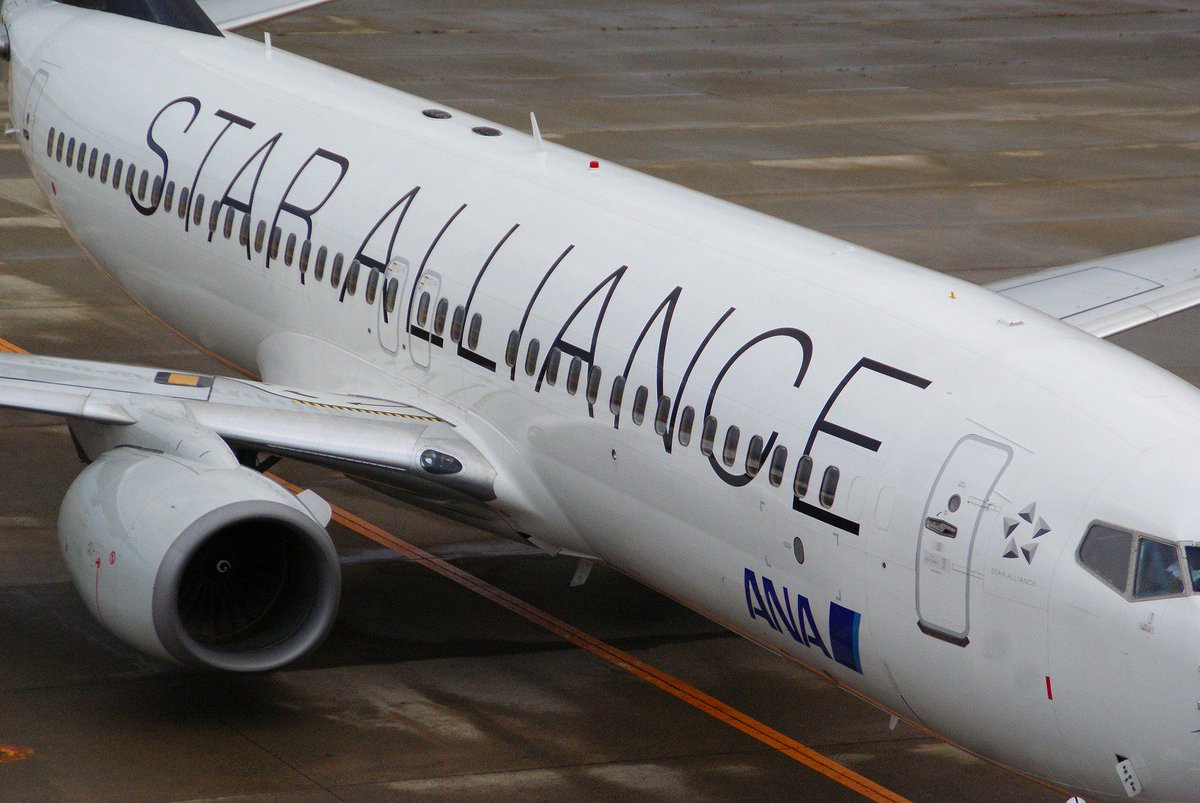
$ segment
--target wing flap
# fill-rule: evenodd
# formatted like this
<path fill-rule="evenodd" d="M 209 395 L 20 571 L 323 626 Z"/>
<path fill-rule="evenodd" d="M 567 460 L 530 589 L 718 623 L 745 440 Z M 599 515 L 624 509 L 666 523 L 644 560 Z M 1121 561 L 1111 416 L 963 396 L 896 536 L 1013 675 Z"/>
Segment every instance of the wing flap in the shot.
<path fill-rule="evenodd" d="M 1099 337 L 1107 337 L 1200 304 L 1200 236 L 1163 245 L 1055 268 L 1015 279 L 988 285 L 990 289 Z"/>

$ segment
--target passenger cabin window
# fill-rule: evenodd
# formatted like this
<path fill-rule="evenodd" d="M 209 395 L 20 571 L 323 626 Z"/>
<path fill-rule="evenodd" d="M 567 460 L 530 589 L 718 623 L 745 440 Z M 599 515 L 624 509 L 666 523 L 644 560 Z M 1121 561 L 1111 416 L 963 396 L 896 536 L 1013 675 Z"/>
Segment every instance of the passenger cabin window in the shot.
<path fill-rule="evenodd" d="M 61 131 L 58 136 L 56 147 L 56 160 L 61 162 L 63 157 L 64 142 L 65 136 Z"/>
<path fill-rule="evenodd" d="M 121 181 L 124 167 L 122 159 L 118 158 L 115 163 L 113 170 L 112 185 L 114 189 L 119 189 L 121 185 Z"/>
<path fill-rule="evenodd" d="M 286 266 L 291 266 L 294 260 L 297 241 L 296 233 L 289 233 L 284 250 L 284 262 Z M 227 220 L 226 233 L 226 237 L 228 237 L 229 224 Z"/>
<path fill-rule="evenodd" d="M 586 399 L 589 405 L 593 405 L 597 401 L 601 379 L 601 369 L 595 365 L 591 365 L 589 368 L 586 390 Z"/>
<path fill-rule="evenodd" d="M 550 349 L 546 363 L 544 379 L 548 385 L 553 386 L 557 383 L 558 374 L 561 362 L 562 351 L 557 347 Z"/>
<path fill-rule="evenodd" d="M 93 149 L 90 155 L 88 163 L 88 174 L 89 178 L 95 178 L 98 158 L 98 150 Z"/>
<path fill-rule="evenodd" d="M 111 164 L 111 158 L 109 154 L 105 153 L 101 161 L 99 179 L 101 183 L 107 183 Z M 167 211 L 170 211 L 170 204 L 168 199 Z"/>
<path fill-rule="evenodd" d="M 302 244 L 299 259 L 299 270 L 301 274 L 307 273 L 310 264 L 312 245 L 311 240 L 305 239 Z"/>
<path fill-rule="evenodd" d="M 837 467 L 831 466 L 826 469 L 822 478 L 820 489 L 819 498 L 821 505 L 827 508 L 832 507 L 834 502 L 840 477 L 840 472 Z"/>
<path fill-rule="evenodd" d="M 1078 558 L 1083 566 L 1122 594 L 1128 592 L 1133 542 L 1133 537 L 1131 533 L 1101 524 L 1094 524 L 1088 531 L 1079 549 Z"/>
<path fill-rule="evenodd" d="M 529 343 L 526 356 L 525 365 L 525 370 L 528 376 L 533 376 L 536 371 L 540 346 L 538 338 L 533 338 Z"/>
<path fill-rule="evenodd" d="M 399 282 L 397 278 L 393 277 L 388 279 L 384 293 L 384 304 L 387 312 L 392 314 L 395 310 L 398 298 Z"/>
<path fill-rule="evenodd" d="M 801 498 L 805 497 L 809 488 L 813 467 L 813 461 L 810 455 L 804 455 L 798 460 L 793 486 L 793 492 L 796 497 Z"/>
<path fill-rule="evenodd" d="M 75 140 L 72 136 L 69 140 L 66 153 L 66 164 L 69 166 L 73 165 L 75 148 Z"/>
<path fill-rule="evenodd" d="M 623 395 L 626 382 L 624 375 L 619 375 L 614 378 L 609 401 L 610 407 L 610 411 L 614 416 L 619 415 L 623 400 Z"/>
<path fill-rule="evenodd" d="M 681 412 L 678 438 L 680 445 L 686 447 L 690 442 L 693 427 L 695 418 L 695 411 L 693 406 L 687 405 Z"/>
<path fill-rule="evenodd" d="M 505 353 L 505 362 L 508 367 L 514 368 L 516 364 L 519 352 L 520 335 L 519 331 L 515 329 L 511 331 L 507 341 Z"/>
<path fill-rule="evenodd" d="M 428 319 L 431 297 L 429 291 L 422 292 L 418 302 L 417 317 L 417 326 L 424 328 Z"/>
<path fill-rule="evenodd" d="M 1184 593 L 1184 588 L 1178 552 L 1175 544 L 1162 542 L 1143 537 L 1139 539 L 1138 556 L 1133 597 L 1140 599 L 1177 595 Z"/>
<path fill-rule="evenodd" d="M 319 246 L 313 270 L 313 276 L 315 281 L 322 281 L 324 277 L 325 267 L 328 254 L 328 250 L 326 246 Z"/>
<path fill-rule="evenodd" d="M 169 212 L 172 210 L 173 202 L 176 188 L 174 181 L 169 181 L 166 185 L 163 199 L 164 207 L 164 211 Z M 106 153 L 105 161 L 101 166 L 101 181 L 104 181 L 107 169 L 107 161 L 108 157 Z"/>
<path fill-rule="evenodd" d="M 450 333 L 451 340 L 456 343 L 460 343 L 462 338 L 465 322 L 466 311 L 464 306 L 460 305 L 455 308 L 452 318 Z"/>
<path fill-rule="evenodd" d="M 566 387 L 568 394 L 573 395 L 577 394 L 582 368 L 582 361 L 580 357 L 576 356 L 571 359 L 569 366 Z"/>
<path fill-rule="evenodd" d="M 215 203 L 211 206 L 208 224 L 208 228 L 210 237 L 215 234 L 218 227 L 220 215 L 220 207 L 219 203 Z M 143 170 L 143 180 L 146 174 Z"/>
<path fill-rule="evenodd" d="M 671 400 L 669 396 L 664 395 L 659 398 L 654 421 L 654 427 L 656 434 L 662 436 L 666 434 L 671 406 Z"/>
<path fill-rule="evenodd" d="M 380 275 L 378 271 L 373 268 L 369 270 L 366 281 L 367 282 L 364 294 L 364 299 L 367 304 L 373 304 L 376 298 L 378 290 L 378 286 Z M 303 265 L 300 269 L 303 270 Z"/>
<path fill-rule="evenodd" d="M 354 259 L 350 265 L 347 274 L 344 290 L 344 295 L 352 296 L 356 294 L 358 280 L 360 273 L 361 263 Z"/>
<path fill-rule="evenodd" d="M 731 425 L 728 429 L 726 435 L 723 448 L 722 459 L 726 466 L 732 467 L 736 460 L 737 450 L 740 434 L 740 429 L 736 426 Z"/>
<path fill-rule="evenodd" d="M 143 169 L 140 175 L 138 186 L 138 200 L 144 200 L 149 186 L 149 175 L 147 170 Z"/>
<path fill-rule="evenodd" d="M 467 340 L 468 349 L 474 350 L 477 348 L 481 333 L 482 321 L 482 317 L 480 313 L 473 313 L 469 326 L 468 325 Z"/>
<path fill-rule="evenodd" d="M 632 420 L 635 425 L 641 425 L 644 420 L 646 407 L 648 400 L 648 387 L 644 386 L 639 386 L 635 394 L 632 410 Z"/>
<path fill-rule="evenodd" d="M 776 447 L 773 451 L 769 473 L 769 481 L 772 486 L 779 487 L 782 483 L 786 467 L 788 455 L 786 447 L 781 445 Z"/>
<path fill-rule="evenodd" d="M 434 319 L 433 330 L 434 334 L 441 335 L 444 331 L 448 315 L 449 303 L 446 298 L 441 298 L 436 305 Z"/>
<path fill-rule="evenodd" d="M 266 231 L 266 224 L 265 220 L 259 220 L 255 236 L 254 249 L 256 253 L 262 253 Z M 181 211 L 185 202 L 181 194 Z"/>
<path fill-rule="evenodd" d="M 125 178 L 124 192 L 128 195 L 132 196 L 134 191 L 134 184 L 137 174 L 137 169 L 135 165 L 131 163 L 128 167 Z M 194 222 L 198 225 L 200 221 L 199 215 Z M 198 196 L 202 199 L 202 195 Z"/>
<path fill-rule="evenodd" d="M 48 134 L 47 147 L 47 156 L 52 158 L 55 136 L 55 128 L 51 127 Z"/>
<path fill-rule="evenodd" d="M 714 451 L 715 441 L 718 425 L 716 417 L 711 415 L 706 418 L 703 426 L 700 447 L 701 453 L 706 457 L 711 457 Z"/>
<path fill-rule="evenodd" d="M 754 435 L 750 440 L 747 448 L 745 472 L 751 478 L 755 477 L 761 468 L 763 460 L 764 439 L 759 435 Z"/>
<path fill-rule="evenodd" d="M 189 195 L 189 189 L 186 187 L 181 187 L 179 192 L 178 211 L 177 210 L 178 215 L 181 220 L 186 218 Z M 120 160 L 118 160 L 116 170 L 120 171 Z"/>
<path fill-rule="evenodd" d="M 330 284 L 336 290 L 341 284 L 344 261 L 343 253 L 339 252 L 334 256 L 331 267 L 330 278 Z M 419 325 L 425 327 L 428 316 L 429 301 L 427 298 L 425 306 L 425 316 L 420 320 Z"/>
<path fill-rule="evenodd" d="M 273 261 L 278 257 L 280 245 L 282 237 L 282 229 L 278 226 L 274 226 L 271 232 L 268 245 L 268 258 Z"/>
<path fill-rule="evenodd" d="M 199 193 L 195 196 L 194 203 L 194 209 L 192 221 L 194 225 L 198 226 L 203 218 L 205 199 L 203 193 Z M 131 166 L 127 176 L 131 179 L 135 171 L 133 167 Z"/>

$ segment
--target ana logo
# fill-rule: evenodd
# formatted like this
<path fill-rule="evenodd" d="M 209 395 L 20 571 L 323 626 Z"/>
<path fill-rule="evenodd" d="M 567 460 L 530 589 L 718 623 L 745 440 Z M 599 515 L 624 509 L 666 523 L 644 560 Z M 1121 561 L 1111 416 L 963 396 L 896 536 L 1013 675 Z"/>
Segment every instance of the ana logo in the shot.
<path fill-rule="evenodd" d="M 1016 519 L 1005 516 L 1004 521 L 1005 550 L 1003 557 L 1009 559 L 1017 559 L 1023 557 L 1030 565 L 1040 543 L 1038 539 L 1051 532 L 1051 528 L 1042 517 L 1036 515 L 1036 502 L 1030 504 L 1019 513 Z"/>

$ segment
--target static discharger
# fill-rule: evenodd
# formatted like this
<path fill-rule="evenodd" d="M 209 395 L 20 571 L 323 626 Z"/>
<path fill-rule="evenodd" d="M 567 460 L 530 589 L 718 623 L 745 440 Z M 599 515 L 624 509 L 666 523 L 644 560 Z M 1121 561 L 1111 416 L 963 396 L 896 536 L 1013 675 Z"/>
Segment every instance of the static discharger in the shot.
<path fill-rule="evenodd" d="M 536 151 L 540 154 L 544 154 L 545 150 L 544 143 L 534 111 L 530 111 L 531 132 L 535 142 Z"/>

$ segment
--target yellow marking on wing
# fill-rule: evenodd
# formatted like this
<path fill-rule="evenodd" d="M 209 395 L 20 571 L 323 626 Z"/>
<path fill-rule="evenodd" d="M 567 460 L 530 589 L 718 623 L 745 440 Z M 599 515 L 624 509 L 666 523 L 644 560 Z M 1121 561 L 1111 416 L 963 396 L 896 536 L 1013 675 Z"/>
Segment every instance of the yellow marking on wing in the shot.
<path fill-rule="evenodd" d="M 170 373 L 167 378 L 167 384 L 172 385 L 195 387 L 199 385 L 201 377 L 194 375 L 174 373 Z"/>

